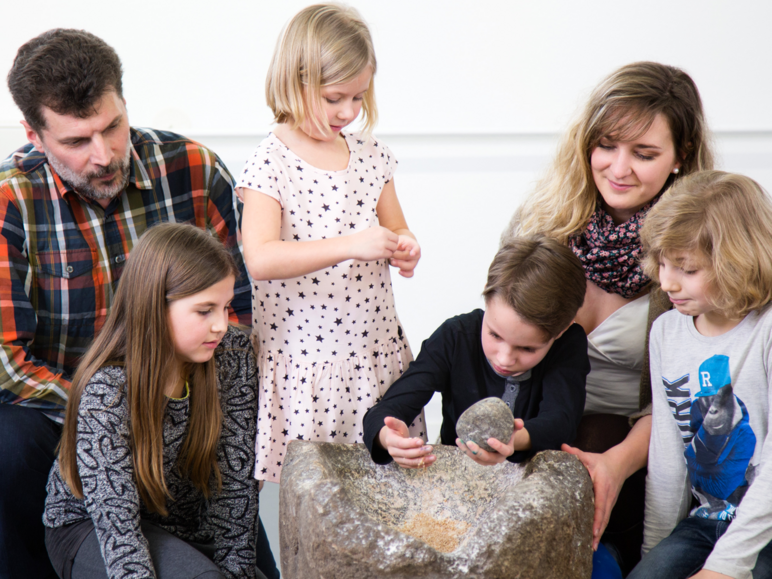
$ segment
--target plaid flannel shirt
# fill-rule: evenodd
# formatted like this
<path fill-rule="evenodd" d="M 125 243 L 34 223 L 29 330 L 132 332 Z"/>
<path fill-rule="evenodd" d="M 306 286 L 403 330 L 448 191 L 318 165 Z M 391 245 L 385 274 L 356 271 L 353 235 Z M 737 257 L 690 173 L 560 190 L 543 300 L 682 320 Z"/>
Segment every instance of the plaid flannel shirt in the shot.
<path fill-rule="evenodd" d="M 131 129 L 132 144 L 129 185 L 106 209 L 80 196 L 52 170 L 45 156 L 28 144 L 0 163 L 0 401 L 39 409 L 52 419 L 61 422 L 70 384 L 77 362 L 107 318 L 126 258 L 143 232 L 155 223 L 168 221 L 192 223 L 218 236 L 232 250 L 242 274 L 236 282 L 232 320 L 251 326 L 251 291 L 238 240 L 241 206 L 233 194 L 233 180 L 218 156 L 198 144 L 173 133 L 143 129 Z"/>

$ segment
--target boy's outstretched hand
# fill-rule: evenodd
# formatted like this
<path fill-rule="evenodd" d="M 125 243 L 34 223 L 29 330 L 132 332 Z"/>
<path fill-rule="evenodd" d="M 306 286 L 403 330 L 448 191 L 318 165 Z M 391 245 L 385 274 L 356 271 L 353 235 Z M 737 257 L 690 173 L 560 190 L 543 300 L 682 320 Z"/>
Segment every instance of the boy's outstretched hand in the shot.
<path fill-rule="evenodd" d="M 429 466 L 436 460 L 436 456 L 431 454 L 433 449 L 420 438 L 410 438 L 407 425 L 401 420 L 391 417 L 387 417 L 377 439 L 380 444 L 401 467 L 408 468 L 417 468 Z"/>
<path fill-rule="evenodd" d="M 524 423 L 522 419 L 514 419 L 514 431 L 508 443 L 505 444 L 494 438 L 489 438 L 486 443 L 496 452 L 489 452 L 482 449 L 474 441 L 463 441 L 459 438 L 456 439 L 456 445 L 468 456 L 477 463 L 485 466 L 499 464 L 505 460 L 515 452 L 515 439 L 518 432 L 524 428 Z"/>

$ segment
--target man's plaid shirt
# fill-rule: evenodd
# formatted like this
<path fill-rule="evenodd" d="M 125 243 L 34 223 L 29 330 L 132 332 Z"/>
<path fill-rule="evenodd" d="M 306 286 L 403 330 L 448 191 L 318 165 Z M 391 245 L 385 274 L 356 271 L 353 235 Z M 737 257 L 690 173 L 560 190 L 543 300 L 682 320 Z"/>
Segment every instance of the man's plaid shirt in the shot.
<path fill-rule="evenodd" d="M 110 310 L 117 283 L 130 251 L 144 231 L 155 223 L 169 221 L 192 223 L 217 235 L 232 250 L 242 274 L 236 284 L 232 320 L 251 326 L 251 289 L 237 241 L 241 206 L 234 198 L 232 177 L 215 153 L 183 137 L 168 132 L 131 129 L 132 157 L 128 187 L 105 208 L 80 196 L 52 170 L 45 156 L 28 144 L 0 163 L 0 403 L 13 403 L 39 409 L 56 421 L 62 420 L 71 378 L 79 359 L 103 325 Z"/>

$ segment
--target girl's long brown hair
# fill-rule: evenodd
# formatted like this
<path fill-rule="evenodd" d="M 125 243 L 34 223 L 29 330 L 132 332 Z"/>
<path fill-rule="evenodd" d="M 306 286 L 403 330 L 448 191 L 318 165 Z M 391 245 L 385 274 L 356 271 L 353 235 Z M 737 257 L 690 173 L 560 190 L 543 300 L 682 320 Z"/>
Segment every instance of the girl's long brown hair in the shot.
<path fill-rule="evenodd" d="M 105 325 L 80 362 L 74 377 L 67 406 L 59 457 L 61 474 L 75 496 L 82 499 L 83 493 L 76 458 L 78 412 L 83 389 L 99 369 L 109 365 L 123 365 L 126 375 L 125 394 L 129 404 L 130 436 L 135 480 L 140 497 L 150 511 L 167 515 L 166 500 L 171 498 L 163 475 L 163 417 L 168 400 L 164 388 L 178 378 L 179 367 L 168 322 L 168 303 L 202 291 L 230 275 L 237 277 L 239 273 L 231 254 L 216 237 L 192 225 L 166 223 L 154 226 L 143 235 L 132 251 L 123 272 L 111 311 Z M 221 477 L 216 458 L 216 450 L 221 428 L 221 414 L 214 357 L 205 363 L 187 367 L 190 387 L 190 417 L 187 436 L 182 448 L 178 468 L 207 496 L 211 495 L 213 485 L 220 489 Z"/>

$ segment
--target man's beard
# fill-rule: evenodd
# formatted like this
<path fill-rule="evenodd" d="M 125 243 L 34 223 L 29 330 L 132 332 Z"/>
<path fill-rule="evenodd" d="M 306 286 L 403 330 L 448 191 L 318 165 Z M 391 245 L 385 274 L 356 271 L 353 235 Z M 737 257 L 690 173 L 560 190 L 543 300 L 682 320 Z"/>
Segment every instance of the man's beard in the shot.
<path fill-rule="evenodd" d="M 129 169 L 131 157 L 131 147 L 130 140 L 127 144 L 126 153 L 122 159 L 114 159 L 107 167 L 103 167 L 97 171 L 88 173 L 76 173 L 60 161 L 43 145 L 45 153 L 50 164 L 58 175 L 80 194 L 95 201 L 114 198 L 127 187 L 129 176 Z M 92 180 L 100 178 L 113 172 L 117 172 L 112 181 L 97 185 L 92 184 Z"/>

